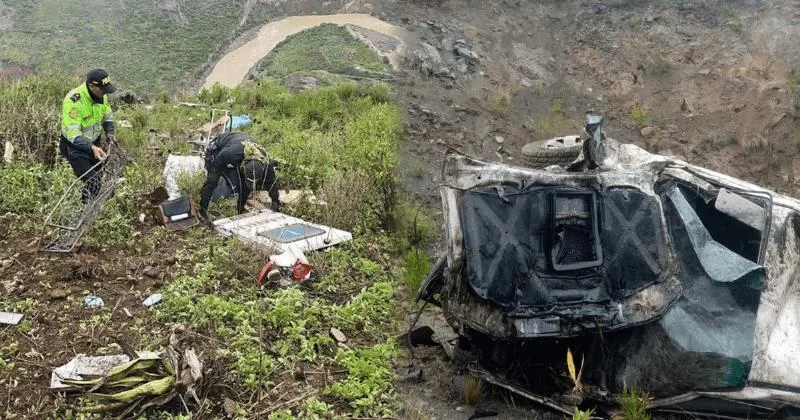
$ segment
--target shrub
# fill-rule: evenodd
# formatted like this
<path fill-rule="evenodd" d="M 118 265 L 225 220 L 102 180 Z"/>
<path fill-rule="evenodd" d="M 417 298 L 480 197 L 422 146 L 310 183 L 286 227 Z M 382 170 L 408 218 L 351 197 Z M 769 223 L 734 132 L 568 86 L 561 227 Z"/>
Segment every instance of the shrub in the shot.
<path fill-rule="evenodd" d="M 649 394 L 640 392 L 636 387 L 629 387 L 626 385 L 623 389 L 622 395 L 618 396 L 617 399 L 622 409 L 624 418 L 627 420 L 650 420 L 651 416 L 647 412 L 647 408 L 652 400 Z"/>
<path fill-rule="evenodd" d="M 650 120 L 650 116 L 647 108 L 638 105 L 631 107 L 630 114 L 630 118 L 632 123 L 637 126 L 641 127 L 647 124 Z"/>
<path fill-rule="evenodd" d="M 18 81 L 0 79 L 0 148 L 4 148 L 5 142 L 10 141 L 14 146 L 18 159 L 28 160 L 42 163 L 49 166 L 56 163 L 58 138 L 59 139 L 62 102 L 69 90 L 77 85 L 79 81 L 54 72 L 46 72 L 41 74 L 28 76 Z"/>
<path fill-rule="evenodd" d="M 404 282 L 408 287 L 410 292 L 416 293 L 423 281 L 430 271 L 431 267 L 430 259 L 420 250 L 413 248 L 406 252 L 404 260 Z"/>

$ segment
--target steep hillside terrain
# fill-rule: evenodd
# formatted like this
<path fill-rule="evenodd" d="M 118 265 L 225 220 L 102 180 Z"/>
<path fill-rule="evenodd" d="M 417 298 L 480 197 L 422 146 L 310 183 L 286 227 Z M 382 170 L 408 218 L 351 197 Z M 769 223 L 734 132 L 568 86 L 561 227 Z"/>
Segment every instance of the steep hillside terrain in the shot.
<path fill-rule="evenodd" d="M 398 205 L 405 216 L 434 215 L 425 227 L 428 234 L 436 232 L 441 161 L 448 147 L 489 160 L 520 163 L 520 148 L 528 142 L 581 131 L 583 114 L 590 109 L 605 116 L 607 135 L 793 195 L 800 195 L 800 24 L 800 3 L 788 0 L 671 0 L 543 1 L 411 0 L 407 1 L 235 0 L 140 2 L 129 0 L 96 1 L 8 0 L 0 5 L 0 76 L 16 77 L 32 70 L 56 69 L 76 76 L 89 64 L 108 68 L 121 89 L 181 96 L 195 93 L 218 59 L 254 37 L 261 25 L 285 16 L 342 13 L 368 13 L 414 33 L 390 81 L 390 88 L 364 91 L 349 87 L 292 95 L 271 83 L 253 84 L 237 93 L 212 89 L 193 99 L 223 103 L 230 100 L 238 110 L 263 113 L 251 129 L 276 145 L 288 162 L 284 173 L 305 181 L 326 174 L 344 158 L 351 167 L 385 160 L 361 158 L 371 149 L 338 150 L 340 136 L 363 132 L 382 114 L 393 115 L 384 137 L 399 140 L 402 186 L 416 201 Z M 163 104 L 151 112 L 138 105 L 119 113 L 133 123 L 131 131 L 121 133 L 147 164 L 135 166 L 134 186 L 107 214 L 108 219 L 94 232 L 98 240 L 75 258 L 36 257 L 31 239 L 41 220 L 36 214 L 11 218 L 0 230 L 2 275 L 10 279 L 3 286 L 21 297 L 4 308 L 31 313 L 22 330 L 5 330 L 18 347 L 0 347 L 1 375 L 0 384 L 10 389 L 15 379 L 25 378 L 6 401 L 16 416 L 64 414 L 67 407 L 44 390 L 48 370 L 80 351 L 113 350 L 106 323 L 111 320 L 128 328 L 137 343 L 154 348 L 169 329 L 155 322 L 139 304 L 143 297 L 179 278 L 174 295 L 192 293 L 194 278 L 208 292 L 203 305 L 186 304 L 193 345 L 211 340 L 215 350 L 233 336 L 250 344 L 237 376 L 218 378 L 224 389 L 213 391 L 265 416 L 287 407 L 271 404 L 271 399 L 289 401 L 305 393 L 289 389 L 295 380 L 320 390 L 329 387 L 328 379 L 344 381 L 348 360 L 326 365 L 336 350 L 326 328 L 339 321 L 361 347 L 377 345 L 394 334 L 391 317 L 382 312 L 370 314 L 379 337 L 359 337 L 358 299 L 349 313 L 347 301 L 359 290 L 369 304 L 395 299 L 391 286 L 363 289 L 377 278 L 387 284 L 402 276 L 375 274 L 396 269 L 397 237 L 385 238 L 371 212 L 366 236 L 377 235 L 379 244 L 364 240 L 317 264 L 336 281 L 347 281 L 348 290 L 337 290 L 334 284 L 306 291 L 317 305 L 291 317 L 305 297 L 288 293 L 272 297 L 270 312 L 257 316 L 251 303 L 259 300 L 252 284 L 229 287 L 231 278 L 248 276 L 253 267 L 230 267 L 231 256 L 211 255 L 215 245 L 227 252 L 243 252 L 231 243 L 203 246 L 210 233 L 187 237 L 158 232 L 146 223 L 131 224 L 144 206 L 143 192 L 158 178 L 164 152 L 186 139 L 188 130 L 207 118 L 206 113 Z M 398 385 L 405 417 L 469 418 L 472 409 L 460 409 L 462 398 L 452 390 L 453 366 L 438 349 L 416 353 L 425 370 L 425 383 Z M 381 396 L 387 381 L 383 376 L 366 400 L 313 396 L 288 409 L 298 413 L 334 412 L 359 415 L 357 401 L 374 409 L 369 415 L 390 414 L 397 402 Z M 320 46 L 303 61 L 294 45 L 251 70 L 252 77 L 281 78 L 311 65 L 347 67 L 347 56 L 331 64 Z M 9 169 L 7 184 L 21 190 L 45 183 L 57 191 L 70 170 L 63 166 Z M 106 304 L 137 307 L 132 320 L 117 309 L 87 313 L 80 298 L 91 291 L 120 299 Z M 494 392 L 486 407 L 513 416 L 531 416 L 530 408 L 501 392 Z M 230 314 L 243 308 L 260 322 L 277 325 L 276 319 L 294 321 L 293 330 L 255 331 L 247 320 Z M 344 110 L 375 109 L 345 129 L 333 124 Z M 17 192 L 15 200 L 42 213 L 49 197 Z M 275 393 L 257 394 L 242 385 L 242 377 L 263 386 L 264 375 L 274 380 Z M 252 337 L 269 338 L 274 365 L 265 365 L 262 348 L 254 348 Z M 71 351 L 60 349 L 53 360 L 44 359 L 68 332 L 77 340 Z M 365 180 L 333 178 L 340 194 Z M 342 311 L 346 319 L 318 318 L 320 308 Z M 384 375 L 389 354 L 358 354 L 384 363 L 376 371 Z M 225 412 L 224 399 L 216 398 L 208 410 L 217 416 Z M 231 331 L 213 319 L 233 320 L 248 327 Z M 211 276 L 194 263 L 229 267 Z M 46 147 L 52 127 L 38 127 L 39 141 Z M 369 58 L 375 70 L 388 71 L 384 60 Z M 42 96 L 47 80 L 28 86 Z M 396 121 L 393 104 L 399 104 L 405 125 Z M 369 170 L 386 177 L 386 167 L 373 167 Z M 228 362 L 236 356 L 222 351 L 219 359 Z M 46 119 L 53 124 L 58 114 L 44 112 Z M 143 274 L 147 267 L 156 269 L 156 278 Z M 3 213 L 11 214 L 12 201 L 7 199 Z M 308 360 L 286 356 L 301 351 Z M 366 369 L 360 369 L 366 383 L 372 380 Z M 359 200 L 349 211 L 366 208 Z M 317 146 L 337 155 L 313 152 Z M 415 308 L 404 301 L 402 308 L 409 312 Z M 280 334 L 294 334 L 284 343 Z M 54 322 L 48 315 L 62 311 Z"/>

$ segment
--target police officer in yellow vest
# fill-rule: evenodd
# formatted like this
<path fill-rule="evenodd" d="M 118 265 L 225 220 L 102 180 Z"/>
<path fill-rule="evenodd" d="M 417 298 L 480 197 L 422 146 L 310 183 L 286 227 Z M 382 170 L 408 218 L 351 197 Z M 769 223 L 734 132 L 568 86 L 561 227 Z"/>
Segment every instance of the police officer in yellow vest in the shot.
<path fill-rule="evenodd" d="M 100 187 L 100 177 L 99 166 L 94 166 L 105 158 L 106 154 L 99 145 L 100 138 L 104 131 L 108 142 L 115 142 L 115 129 L 112 112 L 106 95 L 114 92 L 117 88 L 111 83 L 108 73 L 101 69 L 93 69 L 87 73 L 86 82 L 71 90 L 64 99 L 62 109 L 62 119 L 59 149 L 62 155 L 67 158 L 76 176 L 83 179 L 85 184 L 82 193 L 82 199 L 84 203 L 98 194 Z"/>

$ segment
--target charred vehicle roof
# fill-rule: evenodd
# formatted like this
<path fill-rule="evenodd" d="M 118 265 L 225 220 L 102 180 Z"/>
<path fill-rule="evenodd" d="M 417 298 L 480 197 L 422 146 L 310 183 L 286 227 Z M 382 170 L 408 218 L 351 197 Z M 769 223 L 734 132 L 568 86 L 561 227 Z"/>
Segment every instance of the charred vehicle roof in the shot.
<path fill-rule="evenodd" d="M 573 163 L 536 169 L 481 161 L 452 152 L 445 156 L 441 191 L 447 235 L 447 252 L 420 291 L 420 297 L 440 304 L 449 323 L 460 335 L 458 350 L 462 361 L 486 379 L 558 409 L 586 400 L 602 401 L 632 384 L 656 397 L 651 408 L 747 417 L 785 413 L 786 407 L 800 403 L 800 324 L 800 258 L 800 202 L 746 182 L 603 137 L 599 117 L 589 116 L 586 140 L 577 146 L 579 155 Z M 574 395 L 577 387 L 552 372 L 557 365 L 565 366 L 566 348 L 585 357 L 582 395 Z"/>

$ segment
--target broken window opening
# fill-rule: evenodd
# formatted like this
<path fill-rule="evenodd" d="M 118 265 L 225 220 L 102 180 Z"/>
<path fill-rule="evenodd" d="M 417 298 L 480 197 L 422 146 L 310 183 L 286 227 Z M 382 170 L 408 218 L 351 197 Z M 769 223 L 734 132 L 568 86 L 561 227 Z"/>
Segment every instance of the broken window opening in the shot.
<path fill-rule="evenodd" d="M 755 263 L 759 262 L 762 239 L 762 232 L 736 218 L 719 210 L 718 202 L 719 196 L 713 198 L 707 201 L 697 192 L 691 188 L 678 183 L 678 187 L 694 210 L 713 239 L 737 254 Z M 761 203 L 753 203 L 762 208 L 766 207 Z M 748 199 L 749 204 L 754 202 Z"/>
<path fill-rule="evenodd" d="M 557 271 L 568 271 L 596 267 L 602 264 L 602 251 L 599 240 L 597 218 L 596 197 L 594 192 L 557 192 L 552 195 L 553 209 L 551 214 L 552 220 L 552 245 L 550 252 L 552 266 Z"/>

